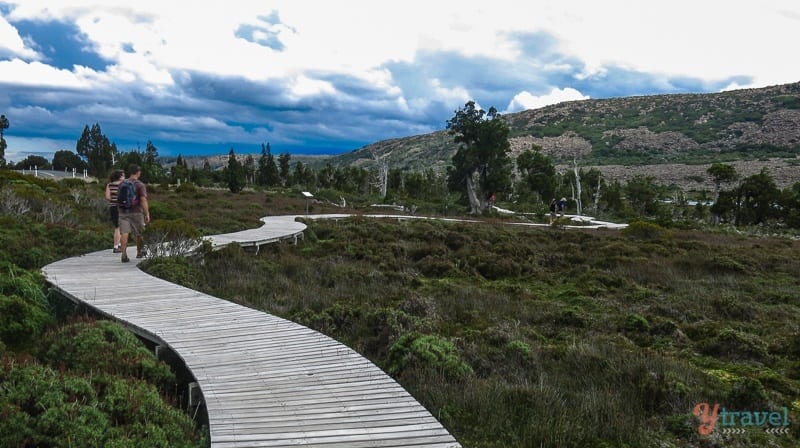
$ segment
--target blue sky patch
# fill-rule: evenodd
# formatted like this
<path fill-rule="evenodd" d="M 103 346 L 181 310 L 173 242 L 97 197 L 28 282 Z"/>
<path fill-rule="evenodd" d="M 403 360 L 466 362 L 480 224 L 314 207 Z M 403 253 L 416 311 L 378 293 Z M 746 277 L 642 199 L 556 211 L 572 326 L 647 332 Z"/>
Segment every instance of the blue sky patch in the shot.
<path fill-rule="evenodd" d="M 258 16 L 259 24 L 255 25 L 251 24 L 242 24 L 235 32 L 235 36 L 237 37 L 277 51 L 284 51 L 285 45 L 280 41 L 278 32 L 274 31 L 274 26 L 282 24 L 276 11 L 267 16 Z"/>
<path fill-rule="evenodd" d="M 31 21 L 26 20 L 11 23 L 17 28 L 20 35 L 35 47 L 36 51 L 45 56 L 47 62 L 57 68 L 70 70 L 76 65 L 88 67 L 97 71 L 102 71 L 111 63 L 94 52 L 85 34 L 80 31 L 76 24 L 54 21 L 49 22 Z"/>

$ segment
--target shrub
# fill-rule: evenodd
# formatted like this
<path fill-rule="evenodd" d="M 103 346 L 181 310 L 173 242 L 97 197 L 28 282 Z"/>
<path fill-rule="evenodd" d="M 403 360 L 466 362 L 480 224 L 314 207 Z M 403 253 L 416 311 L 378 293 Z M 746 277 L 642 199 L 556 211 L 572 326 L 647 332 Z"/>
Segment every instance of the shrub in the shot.
<path fill-rule="evenodd" d="M 0 407 L 3 411 L 0 429 L 0 446 L 9 447 L 40 446 L 131 447 L 159 446 L 182 447 L 201 446 L 192 433 L 193 426 L 190 418 L 167 404 L 158 394 L 154 387 L 145 383 L 95 374 L 90 377 L 58 372 L 45 366 L 8 361 L 4 359 L 0 366 Z"/>
<path fill-rule="evenodd" d="M 762 409 L 766 407 L 768 400 L 767 394 L 761 382 L 753 378 L 741 378 L 734 382 L 728 395 L 726 401 L 726 405 L 731 409 Z"/>
<path fill-rule="evenodd" d="M 657 224 L 645 221 L 633 221 L 623 230 L 623 234 L 632 238 L 642 240 L 659 240 L 666 236 L 667 230 Z"/>
<path fill-rule="evenodd" d="M 504 349 L 508 358 L 515 360 L 522 363 L 532 360 L 533 357 L 531 345 L 526 342 L 518 340 L 513 340 L 505 345 Z"/>
<path fill-rule="evenodd" d="M 141 267 L 151 275 L 194 289 L 199 289 L 200 282 L 202 275 L 198 268 L 187 259 L 183 257 L 173 257 L 169 258 L 157 258 L 146 261 Z"/>
<path fill-rule="evenodd" d="M 166 204 L 159 201 L 154 200 L 149 202 L 149 208 L 150 214 L 154 217 L 154 221 L 151 225 L 157 220 L 177 220 L 182 217 L 181 208 L 171 207 Z"/>
<path fill-rule="evenodd" d="M 49 310 L 49 306 L 42 290 L 43 281 L 40 275 L 19 268 L 13 265 L 0 266 L 3 275 L 0 278 L 0 341 L 11 346 L 17 346 L 27 341 L 35 340 L 54 319 Z"/>
<path fill-rule="evenodd" d="M 147 251 L 148 257 L 158 257 L 181 256 L 189 253 L 197 248 L 200 243 L 199 239 L 201 234 L 194 226 L 182 220 L 155 220 L 146 227 L 145 234 L 145 239 L 147 243 Z"/>
<path fill-rule="evenodd" d="M 648 320 L 644 317 L 638 314 L 628 314 L 625 319 L 624 328 L 625 330 L 633 332 L 648 332 L 650 329 L 650 324 Z"/>
<path fill-rule="evenodd" d="M 11 216 L 21 216 L 30 212 L 32 207 L 29 201 L 21 197 L 11 190 L 12 189 L 4 188 L 0 190 L 0 213 Z"/>
<path fill-rule="evenodd" d="M 419 269 L 420 273 L 427 277 L 434 278 L 440 278 L 457 276 L 459 273 L 457 268 L 450 262 L 445 259 L 429 255 L 424 257 L 416 263 L 417 268 Z"/>
<path fill-rule="evenodd" d="M 579 328 L 585 327 L 587 323 L 582 308 L 576 305 L 571 305 L 563 309 L 555 322 L 565 326 L 569 326 Z"/>
<path fill-rule="evenodd" d="M 722 329 L 722 331 L 702 348 L 704 353 L 714 356 L 718 356 L 732 360 L 750 360 L 763 361 L 768 358 L 768 353 L 767 344 L 756 335 L 735 330 L 730 328 Z"/>
<path fill-rule="evenodd" d="M 180 194 L 185 194 L 194 193 L 198 190 L 195 184 L 190 182 L 186 182 L 177 187 L 175 191 Z"/>
<path fill-rule="evenodd" d="M 8 296 L 0 294 L 0 341 L 11 346 L 17 346 L 42 333 L 46 326 L 53 322 L 53 317 L 49 312 L 34 301 L 15 295 Z"/>
<path fill-rule="evenodd" d="M 472 373 L 472 369 L 465 362 L 461 360 L 454 345 L 442 337 L 434 335 L 422 335 L 415 333 L 410 333 L 401 337 L 389 350 L 389 373 L 402 376 L 409 370 L 418 369 L 434 369 L 439 371 L 449 378 L 454 379 L 463 378 Z"/>
<path fill-rule="evenodd" d="M 83 373 L 97 371 L 120 376 L 139 378 L 158 385 L 164 390 L 170 390 L 177 380 L 166 364 L 159 362 L 151 352 L 130 332 L 115 322 L 101 320 L 94 322 L 78 322 L 61 327 L 47 335 L 43 347 L 43 359 L 54 367 L 63 367 Z"/>

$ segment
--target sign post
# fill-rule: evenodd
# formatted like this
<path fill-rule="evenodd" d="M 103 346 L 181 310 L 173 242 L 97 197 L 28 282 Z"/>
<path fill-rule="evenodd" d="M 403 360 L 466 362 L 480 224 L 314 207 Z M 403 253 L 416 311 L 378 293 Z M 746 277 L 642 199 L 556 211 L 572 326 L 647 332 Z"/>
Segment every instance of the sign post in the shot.
<path fill-rule="evenodd" d="M 313 198 L 313 195 L 309 192 L 303 191 L 302 194 L 306 199 L 306 215 L 310 214 L 309 213 L 309 203 L 311 198 Z"/>

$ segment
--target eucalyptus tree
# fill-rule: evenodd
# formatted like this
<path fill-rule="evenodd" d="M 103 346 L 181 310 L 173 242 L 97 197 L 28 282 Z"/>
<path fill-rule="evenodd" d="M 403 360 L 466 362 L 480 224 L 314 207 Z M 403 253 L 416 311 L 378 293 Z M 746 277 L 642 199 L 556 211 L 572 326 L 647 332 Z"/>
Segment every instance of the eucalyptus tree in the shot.
<path fill-rule="evenodd" d="M 753 225 L 765 223 L 770 219 L 779 218 L 782 212 L 779 204 L 781 197 L 781 191 L 776 185 L 775 181 L 765 167 L 759 173 L 743 179 L 736 191 L 736 210 L 735 221 L 736 225 Z"/>
<path fill-rule="evenodd" d="M 720 215 L 716 212 L 725 208 L 724 205 L 716 206 L 720 199 L 720 192 L 723 184 L 727 184 L 735 181 L 739 177 L 735 169 L 732 165 L 720 163 L 714 163 L 707 169 L 707 173 L 712 177 L 715 187 L 713 203 L 716 207 L 712 207 L 713 217 L 713 223 L 718 224 L 720 220 Z"/>
<path fill-rule="evenodd" d="M 738 177 L 736 170 L 732 165 L 720 163 L 714 163 L 707 169 L 707 173 L 712 177 L 715 186 L 714 199 L 715 203 L 718 199 L 722 185 L 735 181 Z"/>
<path fill-rule="evenodd" d="M 82 170 L 88 168 L 87 164 L 74 152 L 67 150 L 57 150 L 54 154 L 52 161 L 52 166 L 53 170 L 61 171 L 74 169 L 77 170 Z"/>
<path fill-rule="evenodd" d="M 539 201 L 546 202 L 555 197 L 555 192 L 557 184 L 557 176 L 556 169 L 550 158 L 540 152 L 541 148 L 536 145 L 532 145 L 530 150 L 526 150 L 517 157 L 516 164 L 524 189 L 538 196 Z"/>
<path fill-rule="evenodd" d="M 453 164 L 448 173 L 448 183 L 451 191 L 465 191 L 470 207 L 470 212 L 474 214 L 483 213 L 488 207 L 488 196 L 506 191 L 510 187 L 511 161 L 508 155 L 510 144 L 508 139 L 510 131 L 508 125 L 493 106 L 487 111 L 477 108 L 474 101 L 468 101 L 463 108 L 455 111 L 454 117 L 447 121 L 447 129 L 449 134 L 454 136 L 454 142 L 458 144 L 458 149 L 452 160 Z"/>

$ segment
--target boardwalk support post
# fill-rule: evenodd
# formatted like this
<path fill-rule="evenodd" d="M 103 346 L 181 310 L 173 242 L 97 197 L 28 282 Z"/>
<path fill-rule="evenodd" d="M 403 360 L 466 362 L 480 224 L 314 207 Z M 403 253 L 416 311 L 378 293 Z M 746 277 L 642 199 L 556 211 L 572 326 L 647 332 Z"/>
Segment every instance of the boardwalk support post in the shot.
<path fill-rule="evenodd" d="M 202 401 L 202 393 L 200 388 L 197 382 L 190 382 L 188 385 L 188 392 L 189 406 L 192 407 L 199 405 Z"/>

